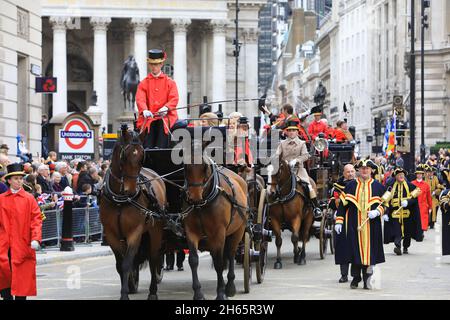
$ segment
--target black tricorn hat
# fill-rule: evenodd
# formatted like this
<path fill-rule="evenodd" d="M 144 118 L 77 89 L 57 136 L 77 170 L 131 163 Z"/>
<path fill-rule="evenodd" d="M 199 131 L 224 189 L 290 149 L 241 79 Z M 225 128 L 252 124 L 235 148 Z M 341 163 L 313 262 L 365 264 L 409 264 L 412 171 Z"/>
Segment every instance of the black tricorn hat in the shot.
<path fill-rule="evenodd" d="M 393 178 L 394 177 L 401 173 L 405 174 L 405 177 L 408 173 L 405 169 L 401 167 L 396 167 L 392 174 Z"/>
<path fill-rule="evenodd" d="M 7 166 L 7 173 L 4 177 L 5 180 L 11 177 L 16 176 L 24 176 L 27 174 L 24 172 L 24 168 L 22 164 L 18 163 L 14 163 Z"/>
<path fill-rule="evenodd" d="M 150 49 L 148 53 L 148 60 L 147 58 L 148 63 L 155 64 L 157 64 L 161 63 L 165 61 L 167 57 L 166 53 L 162 50 L 158 49 Z"/>
<path fill-rule="evenodd" d="M 321 115 L 323 111 L 323 105 L 319 105 L 314 107 L 311 109 L 311 114 L 316 115 Z"/>
<path fill-rule="evenodd" d="M 356 169 L 359 169 L 363 167 L 369 167 L 375 170 L 379 167 L 371 160 L 369 159 L 366 159 L 358 161 L 356 165 L 355 164 Z"/>

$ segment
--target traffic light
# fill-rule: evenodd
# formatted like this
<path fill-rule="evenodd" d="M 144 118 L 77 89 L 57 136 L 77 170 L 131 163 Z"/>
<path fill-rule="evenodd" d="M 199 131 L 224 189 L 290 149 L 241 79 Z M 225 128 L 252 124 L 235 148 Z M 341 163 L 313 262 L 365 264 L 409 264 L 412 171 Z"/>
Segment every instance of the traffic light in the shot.
<path fill-rule="evenodd" d="M 376 117 L 375 119 L 374 117 L 374 135 L 377 136 L 381 135 L 381 118 Z"/>
<path fill-rule="evenodd" d="M 36 93 L 56 93 L 57 91 L 57 78 L 51 77 L 36 77 Z"/>

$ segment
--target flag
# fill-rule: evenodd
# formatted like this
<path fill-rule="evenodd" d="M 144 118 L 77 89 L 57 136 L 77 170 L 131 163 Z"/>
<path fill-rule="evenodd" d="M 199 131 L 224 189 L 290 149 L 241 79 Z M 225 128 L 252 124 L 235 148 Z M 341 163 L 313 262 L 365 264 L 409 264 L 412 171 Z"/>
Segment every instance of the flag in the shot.
<path fill-rule="evenodd" d="M 384 157 L 387 158 L 395 151 L 396 141 L 396 120 L 395 113 L 393 117 L 390 121 L 387 121 L 387 122 L 385 130 L 382 152 Z"/>
<path fill-rule="evenodd" d="M 62 210 L 63 208 L 64 210 L 64 197 L 60 197 L 57 202 L 57 204 L 56 204 L 58 208 Z"/>
<path fill-rule="evenodd" d="M 46 200 L 51 196 L 49 194 L 45 194 L 45 193 L 37 197 L 37 201 L 38 205 L 42 205 L 46 204 Z"/>
<path fill-rule="evenodd" d="M 387 158 L 386 152 L 387 152 L 388 145 L 389 139 L 390 128 L 391 124 L 390 121 L 387 121 L 384 135 L 382 151 L 383 156 Z"/>

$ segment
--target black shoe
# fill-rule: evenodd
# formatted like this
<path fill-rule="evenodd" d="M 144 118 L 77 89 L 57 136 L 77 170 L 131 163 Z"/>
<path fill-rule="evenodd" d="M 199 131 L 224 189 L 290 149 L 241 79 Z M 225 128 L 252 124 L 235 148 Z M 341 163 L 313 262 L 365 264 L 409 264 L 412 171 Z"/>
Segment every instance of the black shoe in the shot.
<path fill-rule="evenodd" d="M 408 249 L 407 248 L 403 248 L 403 254 L 408 254 Z"/>
<path fill-rule="evenodd" d="M 167 267 L 163 270 L 170 271 L 174 270 L 174 267 L 172 266 L 165 266 Z"/>
<path fill-rule="evenodd" d="M 347 283 L 348 281 L 348 276 L 345 275 L 345 277 L 343 274 L 339 280 L 339 283 Z"/>
<path fill-rule="evenodd" d="M 181 266 L 182 267 L 178 267 L 177 270 L 180 271 L 184 271 L 184 268 Z"/>
<path fill-rule="evenodd" d="M 372 288 L 372 286 L 370 282 L 370 281 L 372 274 L 368 274 L 368 275 L 363 278 L 365 278 L 364 281 L 364 289 L 369 290 L 373 289 Z"/>
<path fill-rule="evenodd" d="M 397 247 L 394 248 L 394 253 L 396 253 L 396 255 L 400 255 L 398 256 L 402 255 L 401 249 Z"/>
<path fill-rule="evenodd" d="M 358 283 L 359 285 L 360 280 L 356 279 L 353 279 L 351 282 L 350 287 L 351 289 L 355 289 L 358 288 Z"/>

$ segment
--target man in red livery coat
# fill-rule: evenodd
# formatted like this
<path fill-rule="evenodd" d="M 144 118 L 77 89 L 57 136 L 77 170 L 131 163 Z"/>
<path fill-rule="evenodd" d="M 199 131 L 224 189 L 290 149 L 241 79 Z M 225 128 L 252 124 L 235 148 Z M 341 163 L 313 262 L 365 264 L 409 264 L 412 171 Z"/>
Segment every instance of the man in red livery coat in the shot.
<path fill-rule="evenodd" d="M 313 141 L 317 138 L 320 133 L 324 133 L 325 137 L 327 137 L 328 131 L 328 126 L 325 122 L 321 121 L 322 112 L 321 110 L 321 106 L 317 106 L 313 108 L 312 108 L 311 112 L 314 116 L 314 121 L 309 124 L 308 131 Z"/>
<path fill-rule="evenodd" d="M 137 126 L 140 130 L 144 124 L 148 134 L 144 143 L 144 147 L 149 148 L 168 148 L 168 134 L 178 119 L 176 108 L 179 100 L 177 87 L 175 82 L 161 71 L 161 69 L 166 58 L 166 54 L 162 50 L 152 49 L 148 55 L 148 61 L 151 72 L 138 86 L 136 97 L 136 102 L 138 107 L 139 115 L 137 122 Z"/>
<path fill-rule="evenodd" d="M 422 229 L 424 231 L 428 231 L 429 221 L 429 217 L 433 206 L 431 194 L 430 187 L 427 182 L 423 179 L 425 174 L 426 165 L 422 164 L 419 164 L 416 169 L 416 180 L 412 181 L 413 184 L 421 190 L 421 194 L 418 197 Z"/>
<path fill-rule="evenodd" d="M 25 300 L 27 296 L 37 296 L 36 281 L 36 255 L 35 250 L 39 250 L 42 233 L 42 223 L 41 212 L 37 203 L 33 196 L 25 191 L 22 187 L 24 174 L 22 164 L 15 163 L 7 166 L 8 174 L 4 177 L 10 188 L 8 191 L 0 195 L 0 293 L 4 300 L 12 300 L 14 295 L 16 300 Z"/>

